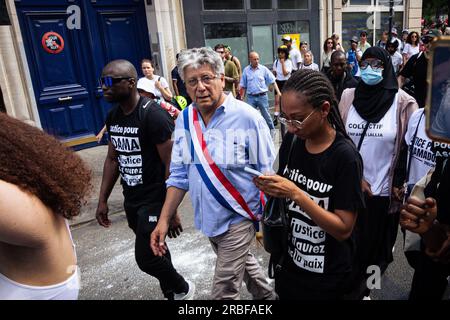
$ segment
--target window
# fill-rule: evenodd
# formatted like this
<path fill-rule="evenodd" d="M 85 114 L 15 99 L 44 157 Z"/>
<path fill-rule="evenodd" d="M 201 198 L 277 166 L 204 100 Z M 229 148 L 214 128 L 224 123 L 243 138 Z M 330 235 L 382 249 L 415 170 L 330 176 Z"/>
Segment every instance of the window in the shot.
<path fill-rule="evenodd" d="M 251 0 L 250 3 L 250 8 L 253 9 L 271 9 L 272 7 L 272 0 Z"/>
<path fill-rule="evenodd" d="M 254 51 L 258 52 L 260 59 L 260 63 L 266 65 L 271 65 L 274 60 L 272 32 L 272 25 L 264 25 L 262 26 L 252 26 L 252 30 L 253 48 Z"/>
<path fill-rule="evenodd" d="M 370 5 L 372 4 L 372 0 L 350 0 L 350 5 Z"/>
<path fill-rule="evenodd" d="M 243 67 L 248 63 L 248 56 L 247 33 L 247 23 L 219 23 L 215 24 L 204 24 L 205 40 L 205 45 L 213 48 L 217 44 L 224 44 L 230 46 L 232 50 L 232 54 L 238 57 Z"/>
<path fill-rule="evenodd" d="M 372 45 L 380 39 L 383 31 L 389 31 L 389 12 L 376 12 L 376 21 L 374 21 L 373 12 L 344 12 L 342 15 L 343 22 L 342 31 L 342 38 L 341 43 L 346 51 L 350 48 L 349 40 L 354 36 L 357 36 L 359 41 L 359 35 L 362 30 L 368 32 L 367 41 Z M 401 32 L 403 28 L 403 12 L 395 12 L 393 22 L 393 27 L 397 28 L 399 37 L 401 36 Z M 374 32 L 375 34 L 375 40 L 374 37 Z"/>
<path fill-rule="evenodd" d="M 308 0 L 278 0 L 278 8 L 281 9 L 308 9 Z"/>
<path fill-rule="evenodd" d="M 300 43 L 305 41 L 310 43 L 310 36 L 309 21 L 290 21 L 288 22 L 279 22 L 277 26 L 277 46 L 283 44 L 281 40 L 283 35 L 288 34 L 293 38 L 293 45 L 299 50 Z"/>
<path fill-rule="evenodd" d="M 205 10 L 240 10 L 244 9 L 244 0 L 203 0 L 204 11 Z"/>

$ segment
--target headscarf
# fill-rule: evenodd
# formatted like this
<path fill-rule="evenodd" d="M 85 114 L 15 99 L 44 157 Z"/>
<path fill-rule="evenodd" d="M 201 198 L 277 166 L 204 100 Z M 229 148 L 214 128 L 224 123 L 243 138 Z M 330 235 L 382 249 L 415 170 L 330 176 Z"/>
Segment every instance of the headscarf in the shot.
<path fill-rule="evenodd" d="M 396 94 L 398 91 L 398 85 L 391 59 L 391 57 L 385 49 L 378 47 L 369 47 L 364 53 L 362 57 L 362 61 L 368 58 L 376 58 L 382 61 L 384 66 L 383 75 L 383 80 L 377 85 L 370 86 L 361 81 L 359 83 L 355 91 L 355 97 L 353 103 L 354 106 L 359 115 L 365 120 L 371 123 L 377 123 L 381 120 L 392 105 Z"/>

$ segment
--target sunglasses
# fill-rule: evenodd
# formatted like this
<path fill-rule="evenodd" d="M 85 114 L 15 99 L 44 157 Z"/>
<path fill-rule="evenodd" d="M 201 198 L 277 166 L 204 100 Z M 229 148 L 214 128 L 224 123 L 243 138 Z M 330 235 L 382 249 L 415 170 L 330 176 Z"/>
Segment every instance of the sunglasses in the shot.
<path fill-rule="evenodd" d="M 99 79 L 99 83 L 102 88 L 103 84 L 104 86 L 109 88 L 123 80 L 127 80 L 134 79 L 131 77 L 116 77 L 104 76 L 106 77 L 102 77 Z"/>
<path fill-rule="evenodd" d="M 364 60 L 360 63 L 360 66 L 362 70 L 366 69 L 369 65 L 375 70 L 383 69 L 383 63 L 381 60 L 375 59 L 377 60 L 370 60 L 372 61 Z"/>

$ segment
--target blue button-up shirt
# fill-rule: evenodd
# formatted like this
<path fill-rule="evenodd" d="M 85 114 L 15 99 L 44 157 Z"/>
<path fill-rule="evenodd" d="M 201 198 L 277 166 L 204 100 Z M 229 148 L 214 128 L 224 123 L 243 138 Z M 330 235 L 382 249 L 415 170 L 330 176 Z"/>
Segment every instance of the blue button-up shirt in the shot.
<path fill-rule="evenodd" d="M 230 93 L 222 105 L 216 110 L 207 127 L 199 115 L 199 120 L 206 144 L 211 157 L 230 182 L 241 194 L 254 214 L 261 213 L 260 194 L 252 180 L 254 176 L 244 171 L 244 167 L 248 166 L 263 173 L 273 172 L 272 168 L 275 156 L 274 145 L 267 124 L 258 111 L 242 101 L 237 100 Z M 226 232 L 231 224 L 235 224 L 247 219 L 240 215 L 223 207 L 208 190 L 191 158 L 190 150 L 187 144 L 185 135 L 183 113 L 180 113 L 176 121 L 169 179 L 166 181 L 167 187 L 176 187 L 190 192 L 190 196 L 194 210 L 194 222 L 196 227 L 209 237 L 217 236 Z M 188 108 L 193 108 L 195 104 L 191 104 Z"/>
<path fill-rule="evenodd" d="M 274 83 L 276 78 L 270 70 L 266 67 L 264 65 L 258 64 L 257 68 L 252 68 L 250 64 L 244 69 L 240 83 L 240 86 L 246 88 L 246 94 L 257 94 L 268 91 L 268 86 Z"/>

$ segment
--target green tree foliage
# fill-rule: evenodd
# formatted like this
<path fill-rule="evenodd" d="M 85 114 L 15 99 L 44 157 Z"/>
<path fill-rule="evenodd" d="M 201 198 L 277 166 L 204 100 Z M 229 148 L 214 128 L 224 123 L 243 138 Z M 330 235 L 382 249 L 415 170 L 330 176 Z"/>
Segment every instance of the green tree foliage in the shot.
<path fill-rule="evenodd" d="M 435 17 L 438 17 L 442 15 L 448 15 L 449 7 L 449 1 L 447 0 L 424 0 L 423 3 L 423 17 L 428 20 L 435 19 Z"/>

